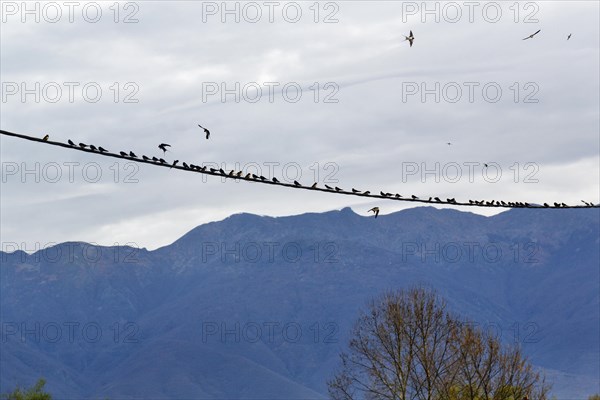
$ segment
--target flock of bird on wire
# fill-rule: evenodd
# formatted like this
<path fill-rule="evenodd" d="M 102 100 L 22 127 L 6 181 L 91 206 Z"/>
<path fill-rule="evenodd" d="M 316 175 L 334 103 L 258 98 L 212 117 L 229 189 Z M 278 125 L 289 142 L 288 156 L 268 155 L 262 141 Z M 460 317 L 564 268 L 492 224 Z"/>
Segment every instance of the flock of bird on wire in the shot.
<path fill-rule="evenodd" d="M 364 191 L 352 188 L 350 192 L 336 186 L 332 187 L 326 184 L 324 186 L 327 191 L 364 196 L 410 201 L 416 201 L 434 203 L 478 206 L 499 207 L 558 208 L 585 207 L 583 206 L 569 206 L 564 203 L 555 202 L 551 205 L 547 203 L 540 205 L 523 202 L 509 202 L 494 200 L 489 201 L 483 200 L 471 200 L 467 203 L 459 203 L 453 198 L 448 198 L 444 201 L 438 197 L 430 197 L 426 200 L 413 195 L 405 199 L 401 194 L 380 191 L 379 195 L 373 194 L 368 190 Z M 182 162 L 181 167 L 186 170 L 221 175 L 228 178 L 250 180 L 280 185 L 291 186 L 290 184 L 282 183 L 275 177 L 269 179 L 261 175 L 232 170 L 227 173 L 222 168 L 216 169 Z M 178 166 L 179 160 L 174 160 L 171 164 L 162 158 L 142 155 L 141 160 L 172 167 Z M 101 153 L 109 153 L 105 148 L 81 143 L 77 145 L 72 141 L 67 140 L 70 146 Z M 133 151 L 120 151 L 120 157 L 136 160 L 141 159 Z M 319 190 L 325 190 L 318 187 L 316 182 L 309 186 L 305 186 L 294 180 L 293 185 L 300 188 Z M 163 153 L 163 157 L 172 145 L 166 143 L 162 143 L 157 146 Z M 404 36 L 412 48 L 415 39 L 412 29 L 408 36 Z M 210 131 L 198 123 L 199 128 L 203 130 L 207 140 L 210 136 Z M 374 207 L 367 212 L 373 212 L 376 219 L 380 211 L 380 207 Z M 539 30 L 521 40 L 533 39 L 541 30 Z M 582 201 L 586 207 L 599 207 L 590 202 Z M 49 134 L 42 139 L 46 142 L 49 138 Z M 568 34 L 567 41 L 571 38 L 572 34 Z M 452 145 L 449 141 L 446 145 Z"/>
<path fill-rule="evenodd" d="M 496 207 L 555 208 L 561 208 L 582 207 L 584 206 L 568 206 L 567 204 L 554 202 L 552 206 L 546 202 L 542 206 L 525 202 L 509 202 L 493 200 L 489 201 L 483 200 L 471 200 L 467 203 L 458 203 L 455 198 L 448 198 L 444 201 L 438 197 L 430 197 L 426 199 L 420 199 L 416 194 L 405 198 L 400 194 L 380 191 L 379 195 L 373 194 L 368 190 L 364 191 L 352 188 L 350 192 L 336 186 L 332 187 L 326 184 L 324 186 L 327 191 L 362 196 L 431 203 Z M 228 178 L 250 180 L 287 186 L 292 185 L 280 182 L 276 177 L 269 179 L 261 175 L 257 175 L 249 172 L 245 174 L 241 171 L 232 170 L 227 172 L 221 168 L 218 169 L 182 162 L 180 168 L 187 170 L 218 175 Z M 119 151 L 120 157 L 135 160 L 153 163 L 164 166 L 177 167 L 180 161 L 177 159 L 169 164 L 165 159 L 154 156 L 150 157 L 143 155 L 139 157 L 132 151 Z M 101 146 L 88 145 L 84 143 L 74 143 L 70 138 L 67 142 L 69 146 L 102 154 L 110 152 Z M 309 186 L 305 186 L 294 179 L 293 186 L 306 189 L 323 190 L 316 182 Z M 163 153 L 163 157 L 172 145 L 165 143 L 161 143 L 157 146 Z M 367 211 L 374 213 L 375 219 L 379 215 L 380 207 L 374 207 Z M 210 131 L 202 126 L 198 125 L 205 133 L 207 140 L 210 136 Z M 582 200 L 586 207 L 597 207 L 593 203 Z M 48 141 L 50 135 L 45 135 L 42 140 Z"/>

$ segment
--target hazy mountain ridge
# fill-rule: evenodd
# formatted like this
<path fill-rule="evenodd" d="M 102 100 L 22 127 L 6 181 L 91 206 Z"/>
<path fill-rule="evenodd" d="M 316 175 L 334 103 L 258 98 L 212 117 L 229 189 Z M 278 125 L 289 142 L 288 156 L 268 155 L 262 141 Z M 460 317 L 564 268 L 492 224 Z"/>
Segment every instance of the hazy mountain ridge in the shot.
<path fill-rule="evenodd" d="M 153 251 L 118 247 L 96 247 L 81 243 L 66 243 L 29 255 L 21 252 L 1 253 L 2 360 L 0 382 L 3 391 L 41 375 L 49 379 L 49 387 L 62 397 L 111 396 L 225 398 L 314 398 L 325 394 L 324 380 L 337 364 L 337 352 L 345 346 L 349 329 L 368 298 L 386 289 L 418 283 L 432 286 L 447 298 L 451 307 L 501 335 L 503 340 L 520 342 L 536 364 L 574 376 L 564 381 L 572 387 L 555 388 L 558 395 L 587 397 L 599 383 L 599 212 L 595 210 L 512 210 L 490 218 L 454 210 L 421 207 L 375 218 L 361 217 L 347 208 L 340 211 L 277 218 L 238 213 L 224 220 L 199 226 L 169 245 Z M 21 343 L 20 324 L 25 321 L 30 330 L 36 321 L 40 323 L 40 335 L 30 333 Z M 283 326 L 302 329 L 298 340 L 283 333 Z M 74 341 L 70 341 L 64 323 L 77 324 Z M 62 327 L 61 339 L 51 342 L 53 323 Z M 97 324 L 103 332 L 95 343 L 92 333 Z M 87 337 L 80 328 L 89 323 Z M 240 333 L 232 333 L 238 323 Z"/>

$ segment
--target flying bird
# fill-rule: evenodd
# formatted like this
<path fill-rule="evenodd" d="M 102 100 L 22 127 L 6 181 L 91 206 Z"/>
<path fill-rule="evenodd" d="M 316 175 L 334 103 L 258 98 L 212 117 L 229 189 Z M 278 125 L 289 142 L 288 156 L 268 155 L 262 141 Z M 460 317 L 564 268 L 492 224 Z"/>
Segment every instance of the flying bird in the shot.
<path fill-rule="evenodd" d="M 162 143 L 159 146 L 158 144 L 158 148 L 162 150 L 163 152 L 164 155 L 168 150 L 167 149 L 167 147 L 171 147 L 171 145 L 170 144 Z"/>
<path fill-rule="evenodd" d="M 47 133 L 43 138 L 42 140 L 44 141 L 48 141 L 49 137 L 49 136 Z"/>
<path fill-rule="evenodd" d="M 541 31 L 541 29 L 539 30 L 534 33 L 523 39 L 521 40 L 524 40 L 531 39 Z"/>
<path fill-rule="evenodd" d="M 405 38 L 404 42 L 405 41 L 409 41 L 410 47 L 412 47 L 414 39 L 415 39 L 411 29 L 409 36 L 404 36 Z"/>
<path fill-rule="evenodd" d="M 453 144 L 450 142 L 445 143 L 449 146 Z"/>
<path fill-rule="evenodd" d="M 203 127 L 199 124 L 198 125 L 199 127 L 204 130 L 204 131 L 206 135 L 206 139 L 209 139 L 210 133 L 211 132 L 207 129 Z"/>
<path fill-rule="evenodd" d="M 380 210 L 379 207 L 373 207 L 372 209 L 368 210 L 368 212 L 372 212 L 371 211 L 375 213 L 375 217 L 376 219 L 378 215 Z"/>
<path fill-rule="evenodd" d="M 567 38 L 568 41 L 571 37 L 573 35 L 570 33 Z"/>
<path fill-rule="evenodd" d="M 72 143 L 72 140 L 69 139 L 68 142 L 69 145 L 74 146 L 75 145 L 73 141 Z"/>

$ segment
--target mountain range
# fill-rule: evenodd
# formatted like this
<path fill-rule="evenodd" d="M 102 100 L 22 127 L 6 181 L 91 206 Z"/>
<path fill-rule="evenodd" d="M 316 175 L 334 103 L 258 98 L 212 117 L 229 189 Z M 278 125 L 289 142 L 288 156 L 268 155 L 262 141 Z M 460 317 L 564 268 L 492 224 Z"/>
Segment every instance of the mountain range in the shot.
<path fill-rule="evenodd" d="M 385 292 L 418 285 L 433 289 L 445 299 L 450 309 L 510 345 L 520 345 L 527 356 L 554 383 L 553 394 L 560 399 L 583 399 L 600 390 L 600 212 L 596 209 L 515 209 L 490 217 L 455 210 L 418 207 L 374 218 L 359 215 L 350 209 L 277 218 L 242 213 L 195 228 L 170 245 L 154 250 L 124 246 L 102 247 L 80 242 L 61 243 L 30 254 L 18 250 L 0 253 L 0 320 L 1 326 L 0 393 L 31 384 L 41 377 L 47 379 L 47 388 L 56 398 L 257 399 L 326 399 L 326 382 L 339 366 L 339 353 L 345 350 L 353 324 L 371 300 Z"/>

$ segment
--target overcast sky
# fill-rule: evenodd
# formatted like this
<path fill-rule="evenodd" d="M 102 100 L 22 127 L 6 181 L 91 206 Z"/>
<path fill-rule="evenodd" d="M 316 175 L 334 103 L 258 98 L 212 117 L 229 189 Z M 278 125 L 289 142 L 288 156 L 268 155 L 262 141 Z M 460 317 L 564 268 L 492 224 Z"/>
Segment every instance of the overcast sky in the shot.
<path fill-rule="evenodd" d="M 163 141 L 172 145 L 165 159 L 223 165 L 224 170 L 241 169 L 284 180 L 365 190 L 443 197 L 579 204 L 581 200 L 600 202 L 599 51 L 599 2 L 388 2 L 365 1 L 301 2 L 129 2 L 27 2 L 3 1 L 1 33 L 1 129 L 15 132 L 100 145 L 112 151 L 163 156 L 157 145 Z M 26 252 L 64 241 L 84 241 L 106 245 L 131 243 L 151 249 L 169 244 L 194 227 L 241 212 L 279 216 L 352 207 L 360 215 L 377 204 L 384 215 L 416 204 L 288 189 L 159 168 L 1 136 L 1 231 L 2 251 L 15 243 Z M 488 215 L 503 209 L 458 208 Z M 207 127 L 213 133 L 207 141 L 197 123 Z M 412 48 L 404 38 L 412 29 L 415 38 Z M 540 29 L 531 40 L 521 40 Z"/>

